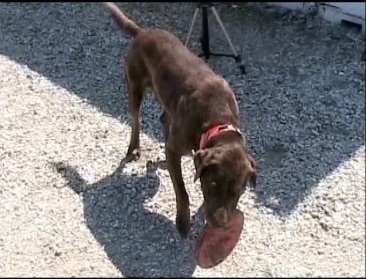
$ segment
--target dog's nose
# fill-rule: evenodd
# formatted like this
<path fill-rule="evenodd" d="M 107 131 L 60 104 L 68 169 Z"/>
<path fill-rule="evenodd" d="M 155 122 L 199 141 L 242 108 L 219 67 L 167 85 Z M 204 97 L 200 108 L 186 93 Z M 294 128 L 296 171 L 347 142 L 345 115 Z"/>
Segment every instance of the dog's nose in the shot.
<path fill-rule="evenodd" d="M 219 210 L 218 208 L 214 214 L 214 216 L 216 220 L 219 225 L 223 225 L 227 223 L 228 221 L 228 214 L 226 209 L 224 208 L 219 208 Z"/>

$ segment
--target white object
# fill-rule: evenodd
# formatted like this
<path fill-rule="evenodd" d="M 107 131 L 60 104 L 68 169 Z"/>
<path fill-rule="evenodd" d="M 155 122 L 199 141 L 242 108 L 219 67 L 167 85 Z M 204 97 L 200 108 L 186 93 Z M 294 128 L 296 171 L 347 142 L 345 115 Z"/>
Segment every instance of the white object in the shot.
<path fill-rule="evenodd" d="M 366 2 L 270 2 L 271 5 L 279 6 L 293 10 L 298 10 L 306 12 L 308 8 L 317 4 L 319 8 L 318 11 L 319 15 L 323 17 L 324 19 L 339 25 L 343 21 L 351 22 L 362 26 L 362 32 L 365 33 L 365 14 Z"/>

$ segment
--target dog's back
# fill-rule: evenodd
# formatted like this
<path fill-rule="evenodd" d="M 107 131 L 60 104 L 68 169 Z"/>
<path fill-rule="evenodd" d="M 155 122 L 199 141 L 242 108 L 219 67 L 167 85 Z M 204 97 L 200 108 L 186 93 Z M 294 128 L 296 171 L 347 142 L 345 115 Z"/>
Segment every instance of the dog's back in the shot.
<path fill-rule="evenodd" d="M 234 112 L 234 118 L 238 117 L 237 107 L 234 94 L 224 79 L 213 72 L 211 68 L 200 58 L 194 54 L 175 36 L 166 30 L 160 29 L 154 29 L 148 30 L 140 27 L 123 13 L 116 4 L 108 2 L 104 2 L 105 6 L 111 14 L 113 18 L 121 29 L 134 38 L 132 45 L 125 59 L 125 77 L 128 80 L 138 80 L 142 84 L 153 89 L 164 108 L 173 116 L 177 111 L 177 105 L 181 97 L 193 94 L 199 91 L 198 97 L 201 100 L 193 102 L 202 104 L 203 100 L 211 100 L 216 103 L 213 107 L 205 105 L 202 112 L 208 115 L 217 115 L 220 119 L 221 113 L 217 111 L 216 106 L 229 105 L 229 111 Z M 234 119 L 237 125 L 238 119 Z"/>

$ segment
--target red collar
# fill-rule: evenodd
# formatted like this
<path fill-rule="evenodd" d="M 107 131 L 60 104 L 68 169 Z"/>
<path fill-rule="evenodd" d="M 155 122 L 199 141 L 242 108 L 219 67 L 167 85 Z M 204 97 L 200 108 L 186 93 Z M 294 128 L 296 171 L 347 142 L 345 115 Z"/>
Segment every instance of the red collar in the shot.
<path fill-rule="evenodd" d="M 230 124 L 219 124 L 221 125 L 216 125 L 207 130 L 206 132 L 202 134 L 200 140 L 199 149 L 204 149 L 207 143 L 211 138 L 224 131 L 234 131 L 240 134 L 241 134 L 240 129 Z"/>

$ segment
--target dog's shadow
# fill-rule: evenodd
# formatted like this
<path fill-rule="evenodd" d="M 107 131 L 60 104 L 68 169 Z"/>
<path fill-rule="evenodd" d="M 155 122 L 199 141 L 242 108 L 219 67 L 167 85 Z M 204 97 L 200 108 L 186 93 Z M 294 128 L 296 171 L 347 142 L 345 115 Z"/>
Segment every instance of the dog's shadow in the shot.
<path fill-rule="evenodd" d="M 192 237 L 186 240 L 181 239 L 176 229 L 174 222 L 159 214 L 151 212 L 144 208 L 143 202 L 147 199 L 153 197 L 157 192 L 160 182 L 157 175 L 135 176 L 127 176 L 123 174 L 124 163 L 120 165 L 114 173 L 93 184 L 88 185 L 75 168 L 63 163 L 52 163 L 58 173 L 62 174 L 70 188 L 82 198 L 84 209 L 84 217 L 88 227 L 96 239 L 103 247 L 112 262 L 121 272 L 125 277 L 191 277 L 196 267 L 193 257 L 192 248 L 193 241 Z M 203 225 L 202 208 L 192 218 L 192 224 Z"/>

